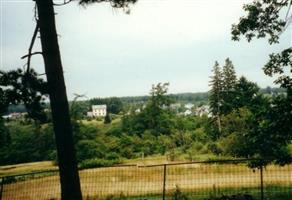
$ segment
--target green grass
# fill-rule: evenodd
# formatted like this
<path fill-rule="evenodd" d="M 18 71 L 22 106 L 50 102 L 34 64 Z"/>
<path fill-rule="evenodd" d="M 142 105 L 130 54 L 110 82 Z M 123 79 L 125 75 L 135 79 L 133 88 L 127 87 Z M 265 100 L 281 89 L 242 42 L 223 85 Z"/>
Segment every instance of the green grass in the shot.
<path fill-rule="evenodd" d="M 183 196 L 187 198 L 189 200 L 202 200 L 211 199 L 215 198 L 222 197 L 222 195 L 226 195 L 229 196 L 237 194 L 248 194 L 253 196 L 255 200 L 261 200 L 260 192 L 260 188 L 244 188 L 238 189 L 228 188 L 224 188 L 226 189 L 217 190 L 219 189 L 213 190 L 198 191 L 194 192 L 181 192 L 181 194 L 176 196 Z M 291 200 L 292 198 L 292 186 L 288 187 L 280 187 L 275 186 L 272 188 L 270 187 L 266 188 L 265 187 L 264 200 Z M 105 198 L 91 197 L 84 198 L 87 200 L 133 200 L 137 199 L 142 200 L 140 199 L 147 200 L 161 200 L 162 198 L 162 194 L 163 193 L 159 194 L 132 196 L 125 196 L 122 192 L 121 194 L 116 196 L 110 195 Z M 167 194 L 166 193 L 165 199 L 174 199 L 175 193 L 178 191 L 173 191 Z M 287 191 L 285 192 L 280 192 L 282 191 Z"/>

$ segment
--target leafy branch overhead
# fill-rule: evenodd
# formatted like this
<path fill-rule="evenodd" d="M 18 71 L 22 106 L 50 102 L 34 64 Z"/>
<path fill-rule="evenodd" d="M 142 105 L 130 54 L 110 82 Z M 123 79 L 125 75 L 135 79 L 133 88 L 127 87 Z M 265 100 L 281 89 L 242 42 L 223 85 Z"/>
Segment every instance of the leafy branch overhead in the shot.
<path fill-rule="evenodd" d="M 47 89 L 47 85 L 45 81 L 39 78 L 37 73 L 31 68 L 28 72 L 20 69 L 9 71 L 8 72 L 0 71 L 0 113 L 5 113 L 9 105 L 14 104 L 14 105 L 19 104 L 24 104 L 28 112 L 29 117 L 42 121 L 46 120 L 45 119 L 45 115 L 43 111 L 43 104 L 46 96 L 48 92 Z"/>
<path fill-rule="evenodd" d="M 292 16 L 289 16 L 290 9 L 292 0 L 263 0 L 259 1 L 254 1 L 253 3 L 244 5 L 243 8 L 247 15 L 243 17 L 241 17 L 238 24 L 232 24 L 232 39 L 238 41 L 241 35 L 244 35 L 248 41 L 251 41 L 254 37 L 259 38 L 263 38 L 268 37 L 270 44 L 277 43 L 279 42 L 279 36 L 285 29 L 289 24 L 290 19 Z M 286 18 L 281 18 L 282 14 L 286 8 Z"/>
<path fill-rule="evenodd" d="M 292 73 L 292 47 L 287 49 L 286 49 L 280 53 L 275 54 L 274 52 L 272 55 L 271 53 L 269 62 L 263 68 L 266 75 L 271 76 L 276 75 L 280 75 L 275 81 L 276 84 L 280 84 L 281 87 L 286 88 L 292 88 L 292 78 L 287 75 L 285 75 L 285 71 L 284 67 L 286 66 L 290 66 L 290 73 Z"/>
<path fill-rule="evenodd" d="M 79 0 L 79 4 L 84 5 L 90 4 L 91 3 L 95 3 L 108 2 L 110 3 L 112 7 L 117 8 L 125 8 L 129 6 L 131 4 L 133 4 L 137 2 L 139 0 Z"/>
<path fill-rule="evenodd" d="M 292 12 L 291 10 L 292 0 L 256 0 L 250 4 L 244 5 L 243 9 L 247 12 L 246 16 L 240 18 L 238 24 L 233 24 L 231 32 L 233 40 L 238 41 L 241 35 L 245 36 L 249 42 L 254 38 L 263 38 L 267 37 L 270 44 L 279 43 L 281 33 L 285 31 L 288 27 L 292 21 Z M 292 47 L 288 47 L 290 48 L 285 49 L 280 53 L 274 53 L 270 55 L 270 59 L 263 69 L 266 75 L 271 76 L 278 76 L 275 81 L 276 84 L 280 84 L 281 87 L 288 89 L 288 94 L 292 89 L 292 78 L 289 76 L 292 72 Z M 285 67 L 289 67 L 291 68 L 285 71 Z"/>

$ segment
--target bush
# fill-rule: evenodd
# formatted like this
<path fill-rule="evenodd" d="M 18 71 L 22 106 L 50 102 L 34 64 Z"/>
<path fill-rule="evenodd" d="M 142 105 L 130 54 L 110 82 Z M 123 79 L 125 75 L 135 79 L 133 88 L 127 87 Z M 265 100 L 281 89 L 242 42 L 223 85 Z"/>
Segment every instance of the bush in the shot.
<path fill-rule="evenodd" d="M 239 194 L 235 195 L 227 196 L 224 195 L 220 197 L 212 197 L 205 199 L 208 200 L 255 200 L 251 195 L 247 194 Z"/>
<path fill-rule="evenodd" d="M 80 162 L 83 160 L 97 158 L 95 157 L 103 158 L 105 154 L 106 150 L 106 148 L 105 144 L 100 141 L 96 140 L 79 140 L 76 146 L 76 153 L 77 161 Z"/>
<path fill-rule="evenodd" d="M 165 155 L 167 156 L 167 160 L 172 161 L 174 161 L 178 159 L 179 153 L 173 149 L 172 149 Z"/>
<path fill-rule="evenodd" d="M 222 153 L 222 150 L 217 143 L 209 143 L 207 146 L 207 147 L 210 152 L 215 154 L 218 155 Z"/>
<path fill-rule="evenodd" d="M 201 152 L 202 148 L 203 150 L 204 145 L 200 142 L 193 142 L 192 147 L 191 146 L 192 151 L 197 153 Z"/>
<path fill-rule="evenodd" d="M 109 160 L 101 159 L 95 158 L 97 159 L 91 159 L 83 160 L 79 165 L 79 169 L 95 168 L 99 167 L 103 167 L 110 166 L 120 163 L 120 160 Z"/>
<path fill-rule="evenodd" d="M 109 152 L 111 153 L 107 153 L 105 156 L 106 160 L 120 160 L 121 159 L 118 153 L 114 152 Z"/>

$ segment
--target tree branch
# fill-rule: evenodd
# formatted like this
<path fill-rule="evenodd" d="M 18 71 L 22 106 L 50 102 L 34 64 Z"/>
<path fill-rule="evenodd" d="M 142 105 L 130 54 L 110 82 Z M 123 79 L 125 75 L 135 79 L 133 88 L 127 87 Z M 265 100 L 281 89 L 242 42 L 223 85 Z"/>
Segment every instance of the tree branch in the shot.
<path fill-rule="evenodd" d="M 62 3 L 53 3 L 54 6 L 62 6 L 68 4 L 74 0 L 66 0 L 68 1 L 64 0 L 64 2 Z"/>
<path fill-rule="evenodd" d="M 30 65 L 32 53 L 32 49 L 36 39 L 39 27 L 38 21 L 36 21 L 36 25 L 31 41 L 28 52 L 27 56 L 24 57 L 27 57 L 28 61 L 27 59 L 27 68 L 26 72 L 28 73 L 30 69 Z"/>
<path fill-rule="evenodd" d="M 44 54 L 41 52 L 35 52 L 28 54 L 21 57 L 21 59 L 23 59 L 27 57 L 32 56 L 38 54 Z"/>

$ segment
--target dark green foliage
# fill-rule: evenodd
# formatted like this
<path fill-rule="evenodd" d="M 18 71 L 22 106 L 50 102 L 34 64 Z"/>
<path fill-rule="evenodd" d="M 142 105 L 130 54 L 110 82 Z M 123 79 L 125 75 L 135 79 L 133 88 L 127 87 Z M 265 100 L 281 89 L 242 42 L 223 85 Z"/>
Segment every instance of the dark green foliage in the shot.
<path fill-rule="evenodd" d="M 275 83 L 280 85 L 283 88 L 290 89 L 291 91 L 292 85 L 292 78 L 289 76 L 287 75 L 290 73 L 285 73 L 285 67 L 290 67 L 290 72 L 292 72 L 292 58 L 291 60 L 292 54 L 292 47 L 291 47 L 282 51 L 281 53 L 275 54 L 274 53 L 270 55 L 270 59 L 268 63 L 263 68 L 266 75 L 273 77 L 274 76 L 278 76 L 276 80 L 275 79 Z"/>
<path fill-rule="evenodd" d="M 287 101 L 285 104 L 286 98 L 279 96 L 273 100 L 271 104 L 267 104 L 261 107 L 261 111 L 257 109 L 252 111 L 247 108 L 242 108 L 234 111 L 222 119 L 223 128 L 222 131 L 223 138 L 221 139 L 221 143 L 224 148 L 223 152 L 233 156 L 240 157 L 269 159 L 270 161 L 274 161 L 279 164 L 285 164 L 292 161 L 292 156 L 289 152 L 288 146 L 291 140 L 291 131 L 292 131 L 290 123 L 292 121 L 291 114 L 287 108 L 289 105 Z M 266 163 L 251 163 L 252 166 L 256 166 L 259 164 L 268 164 Z"/>
<path fill-rule="evenodd" d="M 105 159 L 108 160 L 115 160 L 113 161 L 121 160 L 120 155 L 118 153 L 114 152 L 110 152 L 106 154 Z"/>
<path fill-rule="evenodd" d="M 95 139 L 100 131 L 96 126 L 90 125 L 85 125 L 81 123 L 78 123 L 78 130 L 77 128 L 74 132 L 74 138 L 75 142 L 77 142 L 81 140 L 91 140 Z"/>
<path fill-rule="evenodd" d="M 231 106 L 234 110 L 238 110 L 239 108 L 246 107 L 251 110 L 255 112 L 260 112 L 262 108 L 263 107 L 268 105 L 266 104 L 269 104 L 268 98 L 265 98 L 260 92 L 260 88 L 256 85 L 258 84 L 249 81 L 244 77 L 240 77 L 236 84 L 235 85 L 235 91 L 233 94 L 233 98 L 231 101 Z"/>
<path fill-rule="evenodd" d="M 222 118 L 222 127 L 223 125 L 222 134 L 222 138 L 221 138 L 219 143 L 220 143 L 224 154 L 231 155 L 237 157 L 252 157 L 253 155 L 254 149 L 250 147 L 253 146 L 253 142 L 249 141 L 248 138 L 248 134 L 252 134 L 252 130 L 253 114 L 246 108 L 241 108 L 239 109 L 234 111 L 227 115 Z"/>
<path fill-rule="evenodd" d="M 292 156 L 288 150 L 288 144 L 290 144 L 292 139 L 292 128 L 291 124 L 292 118 L 291 107 L 291 103 L 283 96 L 279 96 L 272 101 L 271 106 L 267 108 L 263 114 L 258 117 L 262 117 L 264 114 L 262 121 L 258 125 L 258 129 L 256 129 L 255 134 L 251 138 L 255 143 L 256 148 L 254 152 L 258 151 L 258 154 L 262 155 L 262 157 L 266 157 L 270 158 L 274 160 L 280 164 L 284 164 L 288 163 L 292 161 Z"/>
<path fill-rule="evenodd" d="M 84 160 L 81 162 L 80 163 L 78 167 L 80 168 L 78 169 L 83 169 L 92 168 L 101 167 L 112 166 L 116 164 L 119 164 L 120 162 L 120 160 L 109 160 L 101 159 L 95 158 L 97 159 L 90 159 Z"/>
<path fill-rule="evenodd" d="M 111 122 L 111 120 L 109 112 L 108 111 L 104 119 L 104 124 L 110 124 Z"/>
<path fill-rule="evenodd" d="M 137 113 L 134 112 L 129 115 L 124 116 L 123 121 L 123 131 L 132 134 L 136 134 L 141 136 L 143 132 L 148 131 L 152 133 L 153 135 L 157 136 L 161 134 L 171 134 L 172 129 L 173 127 L 171 119 L 172 119 L 172 114 L 169 109 L 169 104 L 170 106 L 171 100 L 166 95 L 168 88 L 168 83 L 162 84 L 160 83 L 155 86 L 153 85 L 150 93 L 150 97 L 145 107 L 141 112 Z"/>
<path fill-rule="evenodd" d="M 214 197 L 208 198 L 205 200 L 255 200 L 255 198 L 252 198 L 254 197 L 248 194 L 235 194 L 237 195 L 233 195 L 227 196 L 228 195 L 223 195 L 220 197 Z"/>
<path fill-rule="evenodd" d="M 209 99 L 209 101 L 211 112 L 215 118 L 221 115 L 222 111 L 221 104 L 222 106 L 222 100 L 223 80 L 223 76 L 218 62 L 216 61 L 212 71 L 213 72 L 213 76 L 211 76 L 211 80 L 210 83 L 211 89 Z"/>
<path fill-rule="evenodd" d="M 75 97 L 73 101 L 70 104 L 70 116 L 72 120 L 80 120 L 85 118 L 87 114 L 87 111 L 90 110 L 90 106 L 88 101 L 77 101 L 77 97 Z"/>
<path fill-rule="evenodd" d="M 102 158 L 105 156 L 106 150 L 104 143 L 98 141 L 90 140 L 81 140 L 77 142 L 76 146 L 77 154 L 76 153 L 77 161 L 79 162 L 83 160 L 95 158 Z"/>
<path fill-rule="evenodd" d="M 234 95 L 236 91 L 236 88 L 235 88 L 237 81 L 237 79 L 234 67 L 232 62 L 228 57 L 225 61 L 225 65 L 223 66 L 222 75 L 222 89 L 221 93 L 222 99 L 222 104 L 221 113 L 223 114 L 227 114 L 231 112 L 233 108 L 232 102 L 234 98 Z"/>
<path fill-rule="evenodd" d="M 271 54 L 269 62 L 264 67 L 265 74 L 272 76 L 277 76 L 275 82 L 287 91 L 287 95 L 275 97 L 269 105 L 257 110 L 257 112 L 253 112 L 254 117 L 252 130 L 250 134 L 248 134 L 248 144 L 254 144 L 253 155 L 256 155 L 260 157 L 270 157 L 280 164 L 283 164 L 291 161 L 291 155 L 288 154 L 287 146 L 291 141 L 292 129 L 291 131 L 292 99 L 292 80 L 290 76 L 292 67 L 291 56 L 292 51 L 290 47 L 277 54 Z M 255 37 L 260 38 L 268 37 L 269 44 L 278 43 L 280 34 L 289 26 L 289 11 L 291 7 L 292 0 L 275 1 L 277 0 L 264 0 L 262 1 L 255 1 L 244 6 L 244 10 L 248 13 L 246 16 L 241 18 L 238 24 L 232 26 L 232 40 L 240 40 L 240 35 L 244 35 L 247 39 L 249 41 Z M 281 12 L 286 9 L 286 19 L 281 18 Z M 288 66 L 288 70 L 284 69 Z"/>
<path fill-rule="evenodd" d="M 222 127 L 221 126 L 221 115 L 227 114 L 231 112 L 233 108 L 232 102 L 234 101 L 235 90 L 235 86 L 237 81 L 236 74 L 232 62 L 228 57 L 225 61 L 225 66 L 224 64 L 222 71 L 221 69 L 218 62 L 216 61 L 212 71 L 213 71 L 213 76 L 211 76 L 211 80 L 210 83 L 211 89 L 209 99 L 210 110 L 213 116 L 213 123 L 217 125 L 217 131 L 215 131 L 215 138 L 218 138 L 220 135 Z"/>
<path fill-rule="evenodd" d="M 9 131 L 10 135 L 10 142 L 5 145 L 0 147 L 0 165 L 10 164 L 48 160 L 50 159 L 50 155 L 55 148 L 55 144 L 54 139 L 52 127 L 45 125 L 41 126 L 33 124 L 31 125 L 22 125 L 18 122 L 14 122 L 8 126 Z"/>
<path fill-rule="evenodd" d="M 209 94 L 208 92 L 201 92 L 197 93 L 186 93 L 170 94 L 168 95 L 171 100 L 171 101 L 184 104 L 187 103 L 191 102 L 192 103 L 195 105 L 202 105 L 207 104 L 208 100 Z M 136 96 L 132 97 L 120 97 L 120 99 L 123 103 L 123 105 L 129 109 L 130 108 L 140 108 L 143 104 L 147 102 L 149 98 L 149 96 Z"/>
<path fill-rule="evenodd" d="M 139 0 L 79 0 L 79 2 L 81 5 L 85 5 L 93 3 L 110 2 L 111 6 L 115 8 L 124 8 L 129 6 L 129 4 L 132 4 L 137 2 Z"/>
<path fill-rule="evenodd" d="M 277 43 L 279 40 L 279 34 L 283 31 L 286 24 L 285 19 L 280 19 L 280 11 L 286 9 L 291 1 L 292 0 L 275 1 L 277 0 L 263 0 L 259 1 L 253 1 L 252 3 L 244 5 L 243 9 L 248 15 L 241 17 L 239 23 L 232 25 L 232 40 L 240 40 L 240 35 L 244 35 L 249 42 L 254 38 L 263 38 L 268 37 L 269 43 Z"/>
<path fill-rule="evenodd" d="M 10 132 L 9 134 L 9 129 L 5 126 L 4 121 L 4 120 L 0 115 L 0 149 L 6 146 L 10 146 L 9 145 L 11 141 Z"/>
<path fill-rule="evenodd" d="M 9 105 L 13 104 L 15 105 L 20 104 L 24 104 L 28 113 L 28 116 L 35 120 L 42 122 L 46 122 L 46 116 L 44 112 L 43 112 L 45 96 L 46 96 L 48 92 L 46 83 L 41 79 L 40 79 L 35 71 L 31 69 L 29 72 L 20 69 L 16 69 L 18 70 L 13 70 L 8 72 L 0 71 L 0 113 L 1 115 L 7 111 Z"/>
<path fill-rule="evenodd" d="M 211 76 L 210 86 L 211 86 L 209 101 L 211 112 L 218 122 L 220 115 L 222 115 L 227 114 L 231 112 L 233 108 L 233 107 L 232 103 L 235 97 L 237 79 L 234 67 L 232 62 L 228 57 L 225 61 L 225 64 L 221 70 L 221 67 L 220 67 L 218 62 L 216 61 L 212 71 L 213 72 L 213 76 Z"/>

